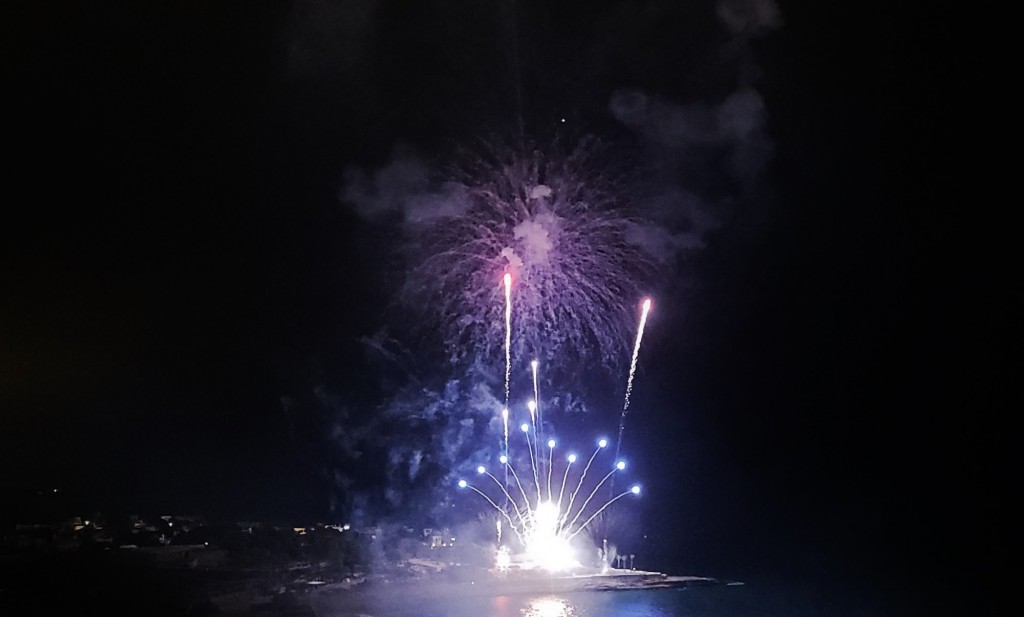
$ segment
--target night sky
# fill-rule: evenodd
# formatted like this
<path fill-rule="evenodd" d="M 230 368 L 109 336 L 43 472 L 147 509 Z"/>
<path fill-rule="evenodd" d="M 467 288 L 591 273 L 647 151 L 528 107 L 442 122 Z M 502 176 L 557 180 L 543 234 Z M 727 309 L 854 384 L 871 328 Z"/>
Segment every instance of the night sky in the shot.
<path fill-rule="evenodd" d="M 362 338 L 387 325 L 385 307 L 394 297 L 402 233 L 367 221 L 339 199 L 348 169 L 379 169 L 403 146 L 432 161 L 485 134 L 516 135 L 521 110 L 525 133 L 541 139 L 558 131 L 596 135 L 625 152 L 639 141 L 609 110 L 615 92 L 640 91 L 674 104 L 720 100 L 743 78 L 761 94 L 771 153 L 756 189 L 729 209 L 702 249 L 678 259 L 661 292 L 647 334 L 628 431 L 648 490 L 641 514 L 665 559 L 695 574 L 821 578 L 843 587 L 894 575 L 915 590 L 942 590 L 935 574 L 953 569 L 973 583 L 989 575 L 978 555 L 1013 545 L 993 522 L 1005 514 L 1002 407 L 999 353 L 1008 351 L 999 319 L 1018 306 L 993 293 L 998 276 L 978 227 L 993 224 L 972 201 L 956 82 L 970 69 L 953 42 L 954 13 L 942 4 L 919 11 L 880 3 L 847 5 L 779 0 L 780 24 L 736 45 L 709 2 L 520 2 L 513 18 L 509 2 L 300 0 L 232 6 L 203 2 L 60 6 L 55 3 L 15 2 L 4 9 L 4 209 L 0 266 L 0 484 L 9 493 L 58 486 L 81 508 L 204 513 L 212 517 L 306 521 L 331 517 L 330 446 L 306 400 L 324 386 L 354 409 L 372 409 L 384 396 Z M 880 595 L 905 596 L 882 585 Z M 594 422 L 614 425 L 615 413 Z"/>

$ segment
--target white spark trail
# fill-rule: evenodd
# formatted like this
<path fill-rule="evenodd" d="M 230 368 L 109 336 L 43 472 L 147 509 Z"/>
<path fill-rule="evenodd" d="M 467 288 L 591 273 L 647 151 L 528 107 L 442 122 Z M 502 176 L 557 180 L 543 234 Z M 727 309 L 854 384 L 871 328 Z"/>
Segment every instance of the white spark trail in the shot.
<path fill-rule="evenodd" d="M 504 441 L 504 447 L 503 452 L 507 457 L 509 446 L 509 440 L 508 425 L 509 411 L 507 407 L 502 410 Z"/>
<path fill-rule="evenodd" d="M 506 272 L 503 277 L 506 307 L 505 312 L 506 331 L 505 338 L 505 358 L 506 362 L 505 379 L 505 407 L 509 407 L 510 387 L 511 353 L 511 313 L 512 309 L 511 302 L 511 287 L 512 281 L 511 274 Z"/>
<path fill-rule="evenodd" d="M 585 522 L 574 532 L 567 539 L 571 540 L 584 529 L 599 515 L 616 501 L 629 494 L 633 493 L 633 490 L 623 492 L 611 499 L 599 509 Z"/>
<path fill-rule="evenodd" d="M 634 347 L 628 376 L 623 409 L 620 418 L 619 432 L 616 445 L 616 460 L 620 451 L 624 428 L 625 419 L 630 405 L 630 397 L 633 386 L 633 382 L 640 348 L 645 328 L 646 321 L 651 307 L 651 300 L 648 298 L 643 301 L 642 312 Z"/>
<path fill-rule="evenodd" d="M 528 403 L 528 407 L 530 414 L 531 429 L 533 433 L 534 443 L 539 443 L 538 439 L 537 426 L 537 406 L 536 401 L 530 400 Z"/>
<path fill-rule="evenodd" d="M 569 512 L 571 512 L 575 497 L 581 488 L 588 471 L 593 461 L 602 448 L 600 445 L 595 450 L 585 467 L 579 479 L 578 485 L 575 490 L 570 492 L 569 502 L 567 506 L 566 511 L 562 518 L 563 522 L 568 516 Z"/>
<path fill-rule="evenodd" d="M 506 470 L 511 472 L 522 495 L 527 508 L 529 510 L 529 500 L 517 474 L 514 468 L 510 463 L 506 463 Z"/>
<path fill-rule="evenodd" d="M 579 509 L 575 517 L 569 524 L 565 526 L 565 529 L 571 529 L 576 522 L 585 510 L 589 503 L 596 494 L 600 488 L 619 468 L 614 467 L 608 474 L 607 473 L 593 490 Z"/>
<path fill-rule="evenodd" d="M 530 454 L 531 466 L 532 470 L 538 497 L 538 505 L 542 499 L 541 490 L 541 486 L 539 479 L 536 461 L 534 453 L 534 449 L 531 443 L 529 435 L 529 430 L 523 431 L 525 435 Z"/>
<path fill-rule="evenodd" d="M 466 487 L 474 491 L 483 497 L 490 505 L 503 514 L 508 521 L 511 528 L 519 538 L 521 542 L 525 541 L 521 533 L 515 526 L 512 520 L 504 509 L 501 508 L 484 493 L 472 485 L 466 484 Z"/>
<path fill-rule="evenodd" d="M 534 359 L 531 363 L 533 381 L 534 391 L 534 399 L 537 410 L 537 423 L 540 427 L 541 432 L 543 433 L 543 424 L 541 410 L 541 401 L 539 397 L 538 372 L 538 360 Z"/>
<path fill-rule="evenodd" d="M 559 494 L 559 498 L 557 504 L 558 508 L 560 512 L 564 493 L 564 490 L 570 468 L 573 461 L 569 461 L 566 466 L 564 472 Z"/>
<path fill-rule="evenodd" d="M 551 474 L 552 466 L 553 452 L 554 446 L 549 444 L 549 454 L 547 476 L 547 485 L 548 501 L 551 502 Z"/>
<path fill-rule="evenodd" d="M 517 504 L 498 479 L 488 472 L 485 471 L 484 474 L 494 481 L 494 482 L 502 491 L 506 499 L 514 508 L 518 519 L 525 525 L 526 524 L 526 520 L 519 509 Z"/>
<path fill-rule="evenodd" d="M 540 443 L 539 440 L 543 438 L 543 422 L 541 412 L 541 403 L 539 398 L 538 375 L 538 360 L 535 359 L 531 361 L 531 365 L 534 389 L 534 394 L 533 405 L 536 409 L 536 417 L 534 426 L 535 432 L 535 443 Z M 550 502 L 550 487 L 548 498 Z M 548 472 L 550 475 L 550 463 Z M 534 410 L 531 407 L 531 412 Z"/>
<path fill-rule="evenodd" d="M 483 497 L 489 505 L 500 512 L 495 522 L 500 544 L 503 526 L 506 522 L 523 547 L 524 568 L 538 567 L 553 571 L 564 570 L 580 566 L 569 543 L 613 504 L 626 495 L 641 493 L 638 485 L 607 500 L 591 514 L 588 509 L 604 486 L 615 473 L 626 468 L 626 462 L 620 461 L 593 486 L 587 485 L 589 495 L 578 508 L 568 507 L 562 513 L 562 505 L 570 469 L 577 461 L 576 454 L 567 456 L 556 504 L 549 474 L 548 491 L 546 502 L 538 482 L 537 489 L 537 501 L 533 504 L 510 460 L 504 454 L 500 458 L 508 473 L 514 475 L 522 502 L 517 501 L 499 479 L 482 465 L 477 467 L 477 473 L 485 476 L 498 487 L 506 501 L 503 508 L 483 491 L 461 479 L 459 487 L 468 488 Z M 582 478 L 594 461 L 597 454 L 608 445 L 607 439 L 601 439 L 596 450 L 582 471 L 580 483 L 570 497 L 570 502 L 585 486 Z M 554 464 L 553 451 L 556 444 L 553 438 L 546 443 L 549 449 L 548 465 L 551 470 Z M 525 423 L 521 427 L 532 448 L 529 428 Z M 496 562 L 499 569 L 508 568 L 507 557 L 503 567 L 500 553 Z M 539 443 L 535 458 L 530 461 L 540 460 Z M 536 470 L 536 464 L 530 463 Z"/>

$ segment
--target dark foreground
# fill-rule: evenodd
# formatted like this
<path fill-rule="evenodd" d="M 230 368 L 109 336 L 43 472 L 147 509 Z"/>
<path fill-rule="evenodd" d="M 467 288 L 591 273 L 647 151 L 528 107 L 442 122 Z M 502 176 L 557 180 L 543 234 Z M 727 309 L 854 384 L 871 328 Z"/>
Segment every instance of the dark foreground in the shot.
<path fill-rule="evenodd" d="M 696 577 L 669 577 L 656 573 L 618 571 L 614 575 L 564 577 L 540 576 L 495 577 L 481 570 L 470 579 L 423 578 L 399 581 L 379 578 L 341 583 L 308 582 L 282 586 L 279 572 L 153 568 L 130 563 L 106 554 L 72 554 L 0 559 L 0 614 L 6 617 L 44 615 L 90 616 L 137 615 L 153 616 L 256 615 L 275 617 L 306 615 L 355 616 L 484 617 L 491 615 L 531 615 L 550 617 L 586 614 L 590 616 L 622 614 L 623 601 L 632 606 L 668 604 L 654 612 L 634 613 L 640 615 L 674 615 L 675 593 L 704 586 L 731 592 L 739 588 Z M 610 612 L 600 612 L 602 606 L 612 607 Z M 683 597 L 706 597 L 692 594 Z"/>
<path fill-rule="evenodd" d="M 7 617 L 46 615 L 74 617 L 133 615 L 151 617 L 175 616 L 346 617 L 787 617 L 939 614 L 921 610 L 908 593 L 907 580 L 878 580 L 868 585 L 842 578 L 837 582 L 824 578 L 801 580 L 795 577 L 755 577 L 741 584 L 696 577 L 665 577 L 658 575 L 523 579 L 419 580 L 370 580 L 360 584 L 284 584 L 281 571 L 196 570 L 137 567 L 102 556 L 69 555 L 62 558 L 0 559 L 0 615 Z M 932 598 L 949 609 L 958 587 L 951 578 L 938 598 Z"/>

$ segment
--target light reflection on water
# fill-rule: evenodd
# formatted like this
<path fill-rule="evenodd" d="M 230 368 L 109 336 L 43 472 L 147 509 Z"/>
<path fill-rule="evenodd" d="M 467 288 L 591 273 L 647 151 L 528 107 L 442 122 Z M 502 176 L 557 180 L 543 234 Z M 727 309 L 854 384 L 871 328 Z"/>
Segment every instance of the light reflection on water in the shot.
<path fill-rule="evenodd" d="M 452 595 L 441 599 L 421 599 L 411 602 L 396 601 L 397 597 L 379 596 L 359 609 L 345 609 L 338 607 L 322 606 L 318 614 L 332 617 L 590 617 L 693 617 L 694 611 L 684 609 L 684 598 L 695 595 L 691 590 L 673 589 L 669 590 L 623 591 L 587 591 L 536 595 L 520 594 L 493 596 Z M 709 613 L 710 617 L 735 617 L 743 612 L 727 611 Z"/>
<path fill-rule="evenodd" d="M 328 602 L 318 607 L 317 614 L 326 617 L 623 617 L 807 617 L 822 614 L 816 607 L 820 603 L 809 601 L 808 595 L 787 591 L 738 586 L 715 586 L 657 590 L 579 591 L 561 593 L 521 594 L 497 596 L 457 594 L 428 598 L 403 599 L 400 594 L 390 593 L 368 597 L 361 606 L 344 606 Z"/>
<path fill-rule="evenodd" d="M 575 608 L 562 599 L 551 597 L 532 600 L 529 606 L 523 609 L 522 613 L 524 617 L 574 617 L 576 614 Z"/>

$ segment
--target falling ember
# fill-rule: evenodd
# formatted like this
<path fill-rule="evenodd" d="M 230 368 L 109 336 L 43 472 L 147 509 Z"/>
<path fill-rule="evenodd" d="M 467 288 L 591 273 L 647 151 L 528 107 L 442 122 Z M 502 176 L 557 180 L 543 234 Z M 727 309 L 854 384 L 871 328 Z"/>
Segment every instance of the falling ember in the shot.
<path fill-rule="evenodd" d="M 511 362 L 511 291 L 512 279 L 511 274 L 506 272 L 503 277 L 506 304 L 505 315 L 506 328 L 505 341 L 505 357 L 506 361 L 505 382 L 505 406 L 508 407 L 510 394 L 509 389 Z"/>
<path fill-rule="evenodd" d="M 537 417 L 536 421 L 543 432 L 543 421 L 540 412 L 540 403 L 538 381 L 538 370 L 539 362 L 535 358 L 531 363 L 534 391 L 534 399 L 537 410 Z"/>
<path fill-rule="evenodd" d="M 508 424 L 509 412 L 506 406 L 502 411 L 503 425 L 504 441 L 504 445 L 503 452 L 508 452 L 508 443 L 509 439 Z"/>
<path fill-rule="evenodd" d="M 641 318 L 639 324 L 630 366 L 625 393 L 624 406 L 620 418 L 620 424 L 618 437 L 616 447 L 616 458 L 618 455 L 621 445 L 624 428 L 625 419 L 629 409 L 630 399 L 637 362 L 642 339 L 648 314 L 651 307 L 651 299 L 647 298 L 643 301 Z"/>

